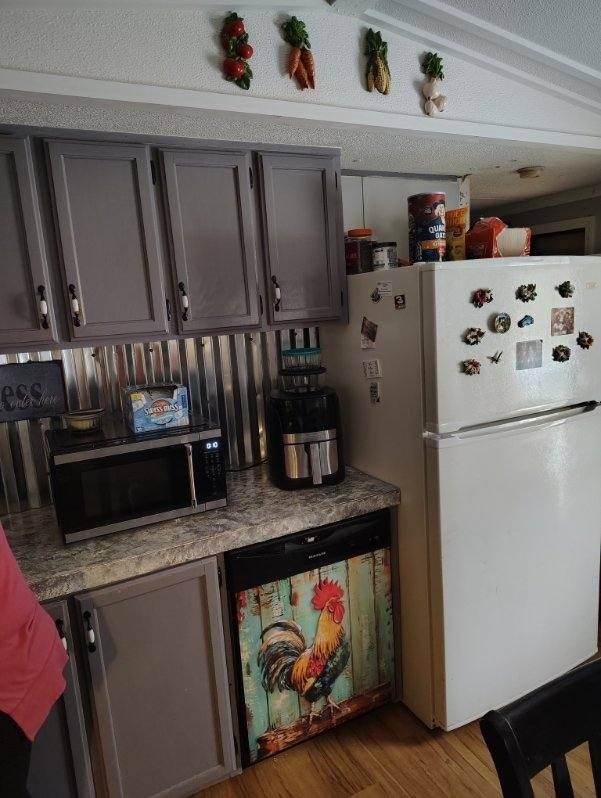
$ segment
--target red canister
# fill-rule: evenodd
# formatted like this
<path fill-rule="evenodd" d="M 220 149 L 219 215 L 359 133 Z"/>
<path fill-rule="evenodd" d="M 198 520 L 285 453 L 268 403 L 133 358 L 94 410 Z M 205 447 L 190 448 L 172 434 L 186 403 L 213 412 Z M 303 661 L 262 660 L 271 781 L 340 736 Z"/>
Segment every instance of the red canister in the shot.
<path fill-rule="evenodd" d="M 410 263 L 422 261 L 441 261 L 445 258 L 446 246 L 445 212 L 446 194 L 442 192 L 415 194 L 408 198 L 409 242 L 409 259 Z"/>

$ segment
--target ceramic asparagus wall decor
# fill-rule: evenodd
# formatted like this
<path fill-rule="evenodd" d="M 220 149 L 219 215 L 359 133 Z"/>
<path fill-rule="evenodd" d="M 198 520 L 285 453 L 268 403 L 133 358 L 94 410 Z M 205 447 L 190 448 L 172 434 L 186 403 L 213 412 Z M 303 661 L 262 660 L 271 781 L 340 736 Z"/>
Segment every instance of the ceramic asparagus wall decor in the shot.
<path fill-rule="evenodd" d="M 245 29 L 244 20 L 234 12 L 230 12 L 225 18 L 221 32 L 221 41 L 227 56 L 223 63 L 223 70 L 226 81 L 234 82 L 240 89 L 249 90 L 253 74 L 248 62 L 254 51 L 248 40 L 248 35 Z"/>
<path fill-rule="evenodd" d="M 425 98 L 424 110 L 427 115 L 434 116 L 445 110 L 447 99 L 440 91 L 441 83 L 444 78 L 442 59 L 437 53 L 428 52 L 425 57 L 422 64 L 422 70 L 426 77 L 426 79 L 422 87 L 422 92 Z"/>
<path fill-rule="evenodd" d="M 315 65 L 307 30 L 304 22 L 293 16 L 282 24 L 282 30 L 285 41 L 292 47 L 289 56 L 289 78 L 295 78 L 300 89 L 315 88 Z"/>
<path fill-rule="evenodd" d="M 385 95 L 389 93 L 391 82 L 391 77 L 387 59 L 388 47 L 387 42 L 383 41 L 381 33 L 377 32 L 370 28 L 366 33 L 365 44 L 365 55 L 367 56 L 366 73 L 366 84 L 367 90 L 371 92 L 375 89 L 380 93 Z"/>

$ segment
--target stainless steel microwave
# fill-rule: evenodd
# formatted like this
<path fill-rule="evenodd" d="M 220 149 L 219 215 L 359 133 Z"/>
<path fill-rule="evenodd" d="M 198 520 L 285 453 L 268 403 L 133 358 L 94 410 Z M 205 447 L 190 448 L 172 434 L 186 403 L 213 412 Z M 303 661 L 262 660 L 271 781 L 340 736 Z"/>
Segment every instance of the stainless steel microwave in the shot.
<path fill-rule="evenodd" d="M 51 484 L 58 523 L 67 543 L 192 514 L 227 505 L 226 482 L 221 431 L 218 427 L 204 424 L 139 435 L 130 434 L 120 422 L 106 422 L 101 432 L 83 436 L 66 430 L 48 430 L 47 442 Z"/>

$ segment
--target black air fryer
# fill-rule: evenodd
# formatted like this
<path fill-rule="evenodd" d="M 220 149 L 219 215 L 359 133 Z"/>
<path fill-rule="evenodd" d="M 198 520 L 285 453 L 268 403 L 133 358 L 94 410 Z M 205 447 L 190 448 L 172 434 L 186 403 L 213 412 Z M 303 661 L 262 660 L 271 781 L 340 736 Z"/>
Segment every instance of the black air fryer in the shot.
<path fill-rule="evenodd" d="M 284 489 L 292 489 L 335 484 L 344 479 L 344 465 L 340 416 L 338 397 L 333 389 L 319 386 L 319 376 L 326 370 L 319 364 L 320 349 L 292 349 L 281 353 L 285 367 L 280 370 L 282 389 L 272 393 L 268 402 L 267 423 L 271 478 L 277 486 Z"/>

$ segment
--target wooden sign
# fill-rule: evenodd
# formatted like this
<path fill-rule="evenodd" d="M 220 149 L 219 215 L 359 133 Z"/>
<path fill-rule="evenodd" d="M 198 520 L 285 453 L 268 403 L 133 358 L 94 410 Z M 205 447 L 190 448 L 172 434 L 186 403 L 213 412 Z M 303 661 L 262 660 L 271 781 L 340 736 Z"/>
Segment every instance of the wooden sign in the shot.
<path fill-rule="evenodd" d="M 59 415 L 67 412 L 67 404 L 62 362 L 58 360 L 0 365 L 0 422 L 32 419 Z"/>

